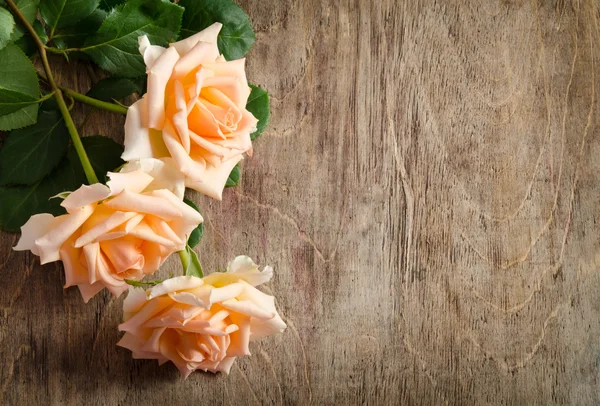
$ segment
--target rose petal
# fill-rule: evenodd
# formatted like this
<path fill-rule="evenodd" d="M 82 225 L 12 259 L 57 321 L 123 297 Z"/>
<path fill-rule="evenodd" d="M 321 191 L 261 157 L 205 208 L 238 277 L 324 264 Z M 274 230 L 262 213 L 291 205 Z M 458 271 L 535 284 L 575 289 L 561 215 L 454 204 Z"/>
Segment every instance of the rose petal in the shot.
<path fill-rule="evenodd" d="M 78 189 L 67 197 L 61 204 L 69 213 L 84 206 L 106 199 L 110 194 L 110 189 L 106 186 L 99 183 L 91 185 L 83 185 Z"/>
<path fill-rule="evenodd" d="M 229 175 L 237 163 L 243 159 L 242 155 L 231 158 L 221 163 L 218 167 L 212 166 L 207 166 L 202 175 L 202 180 L 193 180 L 189 178 L 186 179 L 186 186 L 218 200 L 222 200 L 222 193 Z"/>
<path fill-rule="evenodd" d="M 152 184 L 153 177 L 149 174 L 141 170 L 136 170 L 136 171 L 113 173 L 115 172 L 108 172 L 107 175 L 110 179 L 107 184 L 111 191 L 111 196 L 115 196 L 126 189 L 133 193 L 140 193 L 144 191 L 148 185 Z"/>
<path fill-rule="evenodd" d="M 120 172 L 129 172 L 137 170 L 141 170 L 153 177 L 152 183 L 147 186 L 146 190 L 150 191 L 160 189 L 167 189 L 174 193 L 179 199 L 183 199 L 185 189 L 184 176 L 179 170 L 172 158 L 163 158 L 159 159 L 149 158 L 129 162 L 122 168 Z"/>
<path fill-rule="evenodd" d="M 17 251 L 29 250 L 34 254 L 39 256 L 40 254 L 38 248 L 35 243 L 36 240 L 51 230 L 55 224 L 55 218 L 52 214 L 44 213 L 42 214 L 38 214 L 31 216 L 27 222 L 21 227 L 21 236 L 17 244 L 13 249 Z"/>
<path fill-rule="evenodd" d="M 147 94 L 148 100 L 148 126 L 152 129 L 160 130 L 164 127 L 165 113 L 165 90 L 174 66 L 179 59 L 179 55 L 175 48 L 170 47 L 156 59 L 148 72 L 148 90 Z"/>
<path fill-rule="evenodd" d="M 152 129 L 148 129 L 148 109 L 146 96 L 133 104 L 128 108 L 125 125 L 125 130 L 124 151 L 121 158 L 126 161 L 145 158 L 161 158 L 169 155 L 160 132 Z"/>
<path fill-rule="evenodd" d="M 191 276 L 181 276 L 179 277 L 171 278 L 166 280 L 150 289 L 148 295 L 149 299 L 155 298 L 169 293 L 178 291 L 183 290 L 187 290 L 195 288 L 200 286 L 204 284 L 203 279 Z"/>
<path fill-rule="evenodd" d="M 164 199 L 147 195 L 132 193 L 127 190 L 123 190 L 121 193 L 112 199 L 103 203 L 108 207 L 118 210 L 155 215 L 166 220 L 171 220 L 181 216 L 181 212 L 177 210 L 177 208 L 170 204 L 165 204 Z"/>
<path fill-rule="evenodd" d="M 222 27 L 222 24 L 217 22 L 208 27 L 201 31 L 187 38 L 177 42 L 170 44 L 170 48 L 171 47 L 175 48 L 179 54 L 183 56 L 189 52 L 198 42 L 203 42 L 215 44 L 217 43 L 217 37 Z"/>

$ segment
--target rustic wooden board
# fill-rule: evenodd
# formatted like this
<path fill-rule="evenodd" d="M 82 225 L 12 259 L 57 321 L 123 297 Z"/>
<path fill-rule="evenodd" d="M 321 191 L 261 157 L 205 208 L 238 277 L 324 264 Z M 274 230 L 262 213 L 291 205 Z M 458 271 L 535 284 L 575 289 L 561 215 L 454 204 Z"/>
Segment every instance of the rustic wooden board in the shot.
<path fill-rule="evenodd" d="M 248 58 L 249 78 L 271 92 L 273 125 L 255 144 L 255 155 L 244 161 L 242 185 L 225 192 L 222 203 L 193 194 L 206 216 L 206 234 L 199 248 L 205 269 L 215 269 L 242 252 L 276 268 L 276 277 L 265 289 L 274 295 L 289 327 L 284 334 L 252 345 L 253 357 L 238 360 L 229 377 L 195 373 L 185 382 L 173 366 L 158 367 L 154 361 L 132 360 L 128 351 L 116 347 L 122 299 L 115 300 L 105 292 L 84 306 L 76 289 L 62 290 L 64 278 L 59 264 L 40 266 L 36 256 L 11 250 L 18 236 L 4 233 L 0 244 L 2 291 L 0 298 L 0 403 L 9 404 L 444 404 L 600 404 L 600 243 L 598 219 L 600 196 L 600 156 L 598 93 L 600 86 L 600 5 L 597 0 L 431 1 L 344 1 L 250 0 L 241 2 L 257 28 L 257 42 Z M 83 128 L 86 134 L 104 133 L 122 141 L 123 117 L 94 113 Z M 90 75 L 81 67 L 59 73 L 61 81 L 87 91 Z M 175 257 L 158 276 L 180 271 Z M 88 109 L 79 107 L 76 118 L 80 124 Z"/>

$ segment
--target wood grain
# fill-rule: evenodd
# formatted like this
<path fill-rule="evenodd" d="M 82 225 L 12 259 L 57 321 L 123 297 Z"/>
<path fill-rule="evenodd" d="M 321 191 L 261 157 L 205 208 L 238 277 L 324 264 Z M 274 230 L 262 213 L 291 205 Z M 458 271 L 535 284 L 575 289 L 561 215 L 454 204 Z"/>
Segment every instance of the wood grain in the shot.
<path fill-rule="evenodd" d="M 133 360 L 127 351 L 116 347 L 122 302 L 105 292 L 84 306 L 76 289 L 62 290 L 64 278 L 60 264 L 41 265 L 32 254 L 10 251 L 18 236 L 1 234 L 0 263 L 3 284 L 0 299 L 0 404 L 183 404 L 371 404 L 565 404 L 592 405 L 600 403 L 600 159 L 598 92 L 600 88 L 600 5 L 596 0 L 492 1 L 247 0 L 239 2 L 248 11 L 257 30 L 257 41 L 248 58 L 248 77 L 272 93 L 272 125 L 255 143 L 255 156 L 244 160 L 241 186 L 226 191 L 222 203 L 193 194 L 206 217 L 206 232 L 199 249 L 204 269 L 215 269 L 242 252 L 274 267 L 277 274 L 265 290 L 274 295 L 289 327 L 284 334 L 252 345 L 252 357 L 238 360 L 229 377 L 196 373 L 184 382 L 172 365 L 160 367 L 153 361 Z M 122 141 L 123 117 L 94 113 L 83 129 L 87 135 L 102 133 Z M 90 77 L 82 67 L 59 72 L 61 81 L 87 91 Z M 159 273 L 180 272 L 175 257 Z M 88 109 L 76 110 L 80 124 Z"/>

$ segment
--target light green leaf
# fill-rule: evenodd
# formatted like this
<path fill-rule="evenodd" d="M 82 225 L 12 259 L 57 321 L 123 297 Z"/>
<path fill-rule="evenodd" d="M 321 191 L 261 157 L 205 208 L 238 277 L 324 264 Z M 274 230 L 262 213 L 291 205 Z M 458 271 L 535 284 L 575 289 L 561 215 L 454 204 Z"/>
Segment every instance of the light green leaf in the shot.
<path fill-rule="evenodd" d="M 50 213 L 56 215 L 65 214 L 64 209 L 60 206 L 61 200 L 51 198 L 64 191 L 76 190 L 83 184 L 87 183 L 83 169 L 74 148 L 70 146 L 68 151 L 57 167 L 47 176 L 33 185 L 22 187 L 0 186 L 0 227 L 6 231 L 17 231 L 32 215 L 40 213 Z M 97 174 L 104 174 L 119 165 L 122 147 L 109 138 L 100 136 L 82 137 L 82 142 Z"/>
<path fill-rule="evenodd" d="M 159 284 L 163 282 L 163 280 L 158 280 L 140 281 L 129 279 L 124 279 L 124 280 L 128 285 L 136 287 L 144 288 L 147 286 L 154 286 Z"/>
<path fill-rule="evenodd" d="M 19 112 L 23 109 L 33 104 L 37 105 L 40 92 L 40 88 L 35 70 L 31 62 L 23 52 L 14 44 L 10 44 L 0 51 L 0 93 L 0 117 Z M 17 116 L 4 123 L 0 122 L 0 130 L 8 130 L 17 128 L 10 125 L 24 121 Z M 34 123 L 37 116 L 37 108 L 33 111 L 22 112 L 23 115 L 27 114 L 34 113 Z"/>
<path fill-rule="evenodd" d="M 252 141 L 262 134 L 270 119 L 269 96 L 267 92 L 261 88 L 253 84 L 249 84 L 252 90 L 246 105 L 246 109 L 254 115 L 254 117 L 258 119 L 257 130 L 251 134 Z"/>
<path fill-rule="evenodd" d="M 226 182 L 225 187 L 231 187 L 236 186 L 239 182 L 241 174 L 241 171 L 238 164 L 234 167 L 229 176 Z"/>
<path fill-rule="evenodd" d="M 204 231 L 204 223 L 201 223 L 193 230 L 188 239 L 187 245 L 193 248 L 199 243 L 203 235 Z M 184 197 L 184 202 L 191 207 L 200 213 L 200 211 L 196 204 L 192 201 Z"/>
<path fill-rule="evenodd" d="M 33 23 L 35 20 L 37 15 L 39 0 L 13 0 L 15 4 L 19 9 L 25 18 L 29 23 Z M 11 35 L 11 41 L 15 41 L 23 36 L 28 31 L 20 24 L 16 24 L 14 29 Z M 8 9 L 8 6 L 4 0 L 0 0 L 0 5 L 2 5 Z"/>
<path fill-rule="evenodd" d="M 30 185 L 37 182 L 50 173 L 62 159 L 67 151 L 70 137 L 61 115 L 58 111 L 41 111 L 37 123 L 32 126 L 10 132 L 6 138 L 0 152 L 0 185 Z"/>
<path fill-rule="evenodd" d="M 220 52 L 224 55 L 227 60 L 232 60 L 239 59 L 246 55 L 255 40 L 255 35 L 248 16 L 240 7 L 230 0 L 180 0 L 178 4 L 185 8 L 182 25 L 181 37 L 186 38 L 206 28 L 216 22 L 224 24 L 218 36 L 218 45 Z"/>
<path fill-rule="evenodd" d="M 11 13 L 7 10 L 3 8 L 0 8 L 0 49 L 4 48 L 10 40 L 15 27 L 15 22 L 13 17 Z"/>
<path fill-rule="evenodd" d="M 95 33 L 100 27 L 107 16 L 107 12 L 100 9 L 96 9 L 90 15 L 74 25 L 59 29 L 56 30 L 53 36 L 53 41 L 57 48 L 61 49 L 72 48 L 78 48 L 84 45 L 85 40 Z"/>
<path fill-rule="evenodd" d="M 41 0 L 39 5 L 41 17 L 49 28 L 51 38 L 57 29 L 76 24 L 90 15 L 98 6 L 100 0 Z"/>
<path fill-rule="evenodd" d="M 124 78 L 109 77 L 101 80 L 94 85 L 87 93 L 86 95 L 93 98 L 104 101 L 109 102 L 122 99 L 130 95 L 138 90 L 138 86 L 131 80 Z"/>
<path fill-rule="evenodd" d="M 166 0 L 129 0 L 109 14 L 95 35 L 87 40 L 82 50 L 87 54 L 101 67 L 114 75 L 125 77 L 135 77 L 144 75 L 146 68 L 142 57 L 139 52 L 138 37 L 146 34 L 152 44 L 161 45 L 166 45 L 177 37 L 180 27 L 183 8 Z"/>
<path fill-rule="evenodd" d="M 202 268 L 200 264 L 196 253 L 192 249 L 189 245 L 186 245 L 186 249 L 179 251 L 180 260 L 181 260 L 184 271 L 184 276 L 193 276 L 201 278 L 204 276 Z"/>

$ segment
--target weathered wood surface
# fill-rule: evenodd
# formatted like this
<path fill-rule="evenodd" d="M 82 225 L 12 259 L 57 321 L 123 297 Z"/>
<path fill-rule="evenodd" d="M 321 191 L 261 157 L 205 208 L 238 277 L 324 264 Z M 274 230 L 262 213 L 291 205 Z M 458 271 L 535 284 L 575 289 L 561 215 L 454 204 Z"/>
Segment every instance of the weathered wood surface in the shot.
<path fill-rule="evenodd" d="M 242 185 L 226 192 L 222 203 L 193 195 L 206 217 L 206 234 L 199 248 L 205 269 L 213 269 L 243 252 L 275 268 L 277 274 L 269 286 L 289 326 L 284 334 L 252 345 L 253 357 L 238 360 L 229 377 L 198 373 L 183 382 L 174 366 L 158 367 L 154 361 L 132 360 L 128 351 L 116 347 L 122 299 L 115 300 L 105 292 L 84 306 L 76 289 L 62 290 L 63 276 L 60 265 L 40 266 L 36 256 L 11 250 L 18 236 L 2 233 L 0 248 L 2 288 L 0 299 L 0 403 L 9 404 L 466 404 L 600 404 L 600 233 L 598 222 L 600 195 L 600 155 L 598 94 L 600 87 L 600 5 L 596 0 L 492 1 L 274 1 L 243 0 L 257 30 L 257 42 L 248 58 L 249 78 L 271 91 L 273 124 L 255 144 L 255 156 L 244 161 Z M 84 127 L 87 134 L 104 133 L 122 140 L 122 117 L 94 114 Z M 90 79 L 84 69 L 59 75 L 85 91 Z M 179 271 L 175 258 L 159 274 Z M 84 107 L 77 116 L 80 123 L 87 111 Z"/>

